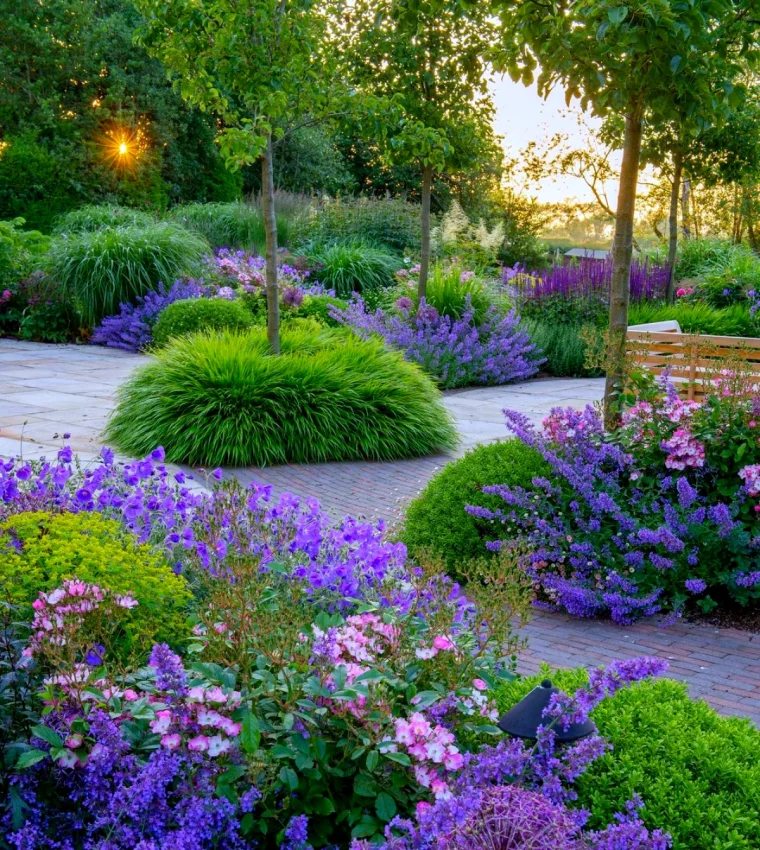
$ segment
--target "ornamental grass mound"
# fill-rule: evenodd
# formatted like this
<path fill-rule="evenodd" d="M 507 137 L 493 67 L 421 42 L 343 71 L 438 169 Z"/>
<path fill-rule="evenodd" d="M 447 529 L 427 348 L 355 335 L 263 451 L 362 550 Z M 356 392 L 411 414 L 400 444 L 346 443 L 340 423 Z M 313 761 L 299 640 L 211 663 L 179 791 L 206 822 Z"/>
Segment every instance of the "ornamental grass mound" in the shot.
<path fill-rule="evenodd" d="M 169 461 L 207 466 L 236 466 L 366 459 L 387 460 L 425 455 L 450 449 L 456 444 L 456 431 L 433 383 L 413 364 L 404 361 L 400 353 L 387 350 L 380 340 L 363 341 L 343 330 L 300 328 L 284 332 L 280 356 L 271 355 L 264 329 L 254 329 L 244 333 L 202 333 L 176 339 L 122 388 L 116 409 L 106 430 L 107 438 L 125 452 L 138 456 L 148 454 L 156 445 L 164 446 Z"/>

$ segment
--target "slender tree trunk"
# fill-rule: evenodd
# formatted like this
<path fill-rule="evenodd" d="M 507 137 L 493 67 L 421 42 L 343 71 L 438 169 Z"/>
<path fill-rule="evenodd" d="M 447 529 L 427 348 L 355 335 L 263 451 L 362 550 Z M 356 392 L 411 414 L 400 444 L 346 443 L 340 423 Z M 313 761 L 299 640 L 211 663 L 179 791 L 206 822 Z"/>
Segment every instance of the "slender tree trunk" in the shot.
<path fill-rule="evenodd" d="M 626 336 L 628 321 L 630 274 L 633 246 L 633 234 L 638 175 L 642 136 L 642 109 L 638 104 L 626 116 L 626 124 L 612 255 L 613 267 L 610 296 L 608 358 L 604 402 L 605 426 L 614 430 L 620 419 L 620 396 L 624 388 L 625 372 Z"/>
<path fill-rule="evenodd" d="M 690 208 L 691 186 L 690 180 L 687 177 L 682 183 L 681 210 L 682 208 L 682 232 L 684 239 L 691 239 L 691 217 Z"/>
<path fill-rule="evenodd" d="M 421 249 L 420 270 L 418 286 L 418 295 L 420 299 L 425 297 L 430 261 L 430 216 L 432 177 L 433 171 L 432 166 L 426 165 L 423 171 L 422 190 L 421 225 Z"/>
<path fill-rule="evenodd" d="M 683 166 L 683 154 L 677 150 L 674 154 L 674 165 L 673 182 L 671 192 L 669 218 L 669 247 L 668 256 L 669 274 L 667 290 L 667 301 L 673 304 L 675 291 L 675 270 L 678 241 L 678 209 L 680 188 Z"/>
<path fill-rule="evenodd" d="M 280 354 L 280 342 L 279 329 L 280 325 L 278 283 L 277 278 L 277 228 L 275 212 L 273 168 L 273 153 L 271 134 L 267 140 L 267 145 L 261 159 L 262 167 L 262 206 L 266 238 L 266 286 L 267 308 L 267 333 L 269 344 L 274 354 Z"/>

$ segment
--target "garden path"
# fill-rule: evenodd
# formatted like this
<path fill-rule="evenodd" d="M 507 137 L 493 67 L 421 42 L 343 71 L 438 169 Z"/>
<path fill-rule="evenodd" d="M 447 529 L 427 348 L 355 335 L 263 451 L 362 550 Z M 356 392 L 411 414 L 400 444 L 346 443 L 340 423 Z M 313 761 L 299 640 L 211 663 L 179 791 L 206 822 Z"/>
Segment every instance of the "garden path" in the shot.
<path fill-rule="evenodd" d="M 555 667 L 586 666 L 646 653 L 669 659 L 671 676 L 687 682 L 693 697 L 703 697 L 722 713 L 747 716 L 760 726 L 760 634 L 679 622 L 664 629 L 651 620 L 624 628 L 602 621 L 578 621 L 562 615 L 538 612 L 522 633 L 530 644 L 520 657 L 520 669 L 532 673 L 543 660 Z M 275 492 L 288 491 L 317 498 L 332 513 L 383 517 L 392 522 L 399 517 L 405 504 L 421 490 L 437 469 L 473 445 L 503 438 L 506 434 L 501 413 L 505 407 L 520 410 L 538 423 L 555 405 L 580 407 L 601 397 L 601 380 L 547 379 L 500 387 L 447 392 L 446 404 L 456 418 L 462 441 L 457 454 L 389 463 L 341 463 L 228 470 L 242 482 L 259 480 L 273 485 Z M 61 446 L 63 432 L 72 435 L 66 441 L 85 462 L 98 454 L 100 433 L 112 408 L 117 388 L 145 358 L 139 355 L 96 347 L 47 345 L 0 339 L 0 457 L 17 455 L 21 447 L 26 458 L 49 455 Z"/>

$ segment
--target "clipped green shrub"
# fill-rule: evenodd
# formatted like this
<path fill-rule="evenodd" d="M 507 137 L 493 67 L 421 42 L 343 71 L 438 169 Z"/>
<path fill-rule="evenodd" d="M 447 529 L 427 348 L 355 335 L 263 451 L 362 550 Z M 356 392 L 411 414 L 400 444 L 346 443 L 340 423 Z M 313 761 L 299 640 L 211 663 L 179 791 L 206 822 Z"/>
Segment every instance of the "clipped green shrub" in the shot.
<path fill-rule="evenodd" d="M 454 428 L 435 386 L 421 370 L 376 340 L 362 341 L 349 331 L 283 327 L 280 356 L 271 355 L 264 328 L 243 333 L 199 334 L 177 338 L 122 386 L 115 412 L 107 428 L 108 440 L 137 457 L 162 444 L 170 461 L 207 466 L 236 466 L 366 459 L 387 460 L 428 454 L 451 448 L 456 440 Z"/>
<path fill-rule="evenodd" d="M 87 326 L 94 326 L 105 316 L 118 312 L 121 303 L 132 302 L 139 296 L 157 288 L 159 281 L 169 284 L 184 274 L 191 276 L 199 272 L 202 259 L 209 249 L 207 242 L 197 235 L 171 224 L 162 223 L 144 227 L 128 227 L 96 230 L 59 238 L 54 241 L 47 258 L 46 272 L 77 308 Z"/>
<path fill-rule="evenodd" d="M 56 219 L 55 231 L 57 234 L 80 233 L 110 228 L 128 226 L 146 227 L 156 223 L 155 217 L 140 210 L 104 204 L 102 205 L 87 205 L 68 212 Z"/>
<path fill-rule="evenodd" d="M 157 321 L 153 328 L 153 342 L 156 347 L 166 346 L 172 338 L 203 330 L 244 330 L 252 325 L 253 317 L 243 304 L 238 300 L 231 301 L 223 298 L 194 298 L 173 302 L 160 313 Z"/>
<path fill-rule="evenodd" d="M 63 513 L 28 512 L 15 515 L 0 524 L 0 598 L 20 606 L 30 606 L 41 592 L 49 592 L 60 586 L 65 579 L 75 577 L 122 594 L 131 594 L 139 603 L 126 621 L 122 649 L 126 655 L 135 650 L 148 650 L 156 641 L 166 641 L 176 646 L 187 636 L 184 610 L 192 598 L 185 579 L 175 574 L 168 563 L 152 553 L 147 545 L 138 543 L 116 520 L 107 519 L 97 513 Z"/>
<path fill-rule="evenodd" d="M 551 323 L 535 319 L 525 319 L 523 324 L 530 338 L 546 361 L 540 368 L 542 372 L 558 377 L 567 377 L 596 376 L 601 373 L 587 368 L 586 363 L 587 344 L 586 340 L 588 334 L 601 335 L 602 332 L 592 325 Z"/>
<path fill-rule="evenodd" d="M 650 829 L 659 828 L 672 833 L 674 850 L 756 850 L 760 845 L 760 760 L 760 731 L 747 719 L 720 716 L 704 702 L 690 699 L 685 684 L 666 679 L 637 684 L 602 702 L 591 715 L 601 734 L 612 746 L 613 750 L 595 762 L 575 784 L 579 797 L 577 805 L 591 811 L 591 828 L 601 828 L 637 793 L 646 803 L 641 816 Z M 547 675 L 548 671 L 501 686 L 495 696 L 500 712 L 508 710 Z M 576 670 L 550 674 L 554 683 L 569 692 L 586 683 L 585 671 Z"/>
<path fill-rule="evenodd" d="M 330 327 L 338 327 L 338 322 L 335 321 L 330 314 L 330 308 L 333 307 L 345 308 L 345 302 L 340 299 L 329 296 L 321 295 L 316 296 L 306 296 L 302 305 L 293 311 L 293 318 L 313 319 L 323 325 Z"/>
<path fill-rule="evenodd" d="M 642 302 L 630 305 L 629 312 L 629 326 L 676 319 L 685 333 L 694 333 L 733 336 L 755 336 L 752 319 L 747 305 L 737 304 L 726 307 L 715 307 L 703 302 L 690 302 L 678 301 L 672 305 Z"/>
<path fill-rule="evenodd" d="M 197 203 L 181 205 L 173 208 L 168 214 L 168 219 L 201 235 L 215 248 L 225 247 L 244 249 L 264 254 L 266 236 L 262 212 L 259 203 L 230 202 L 228 203 Z M 276 212 L 279 245 L 287 245 L 289 240 L 290 218 L 285 212 Z"/>
<path fill-rule="evenodd" d="M 537 452 L 518 440 L 510 439 L 505 441 L 477 447 L 458 460 L 447 465 L 430 481 L 424 491 L 409 505 L 400 538 L 407 546 L 413 558 L 426 552 L 441 559 L 452 576 L 459 578 L 456 564 L 488 554 L 485 543 L 498 537 L 498 531 L 485 520 L 472 516 L 464 510 L 468 504 L 495 509 L 504 504 L 500 497 L 483 493 L 482 488 L 488 485 L 530 486 L 532 478 L 548 474 L 548 467 Z"/>
<path fill-rule="evenodd" d="M 385 249 L 374 247 L 355 238 L 313 245 L 306 253 L 310 263 L 318 267 L 317 274 L 320 282 L 325 288 L 334 290 L 337 296 L 347 299 L 354 292 L 366 294 L 376 292 L 393 284 L 395 273 L 400 266 L 399 260 Z"/>

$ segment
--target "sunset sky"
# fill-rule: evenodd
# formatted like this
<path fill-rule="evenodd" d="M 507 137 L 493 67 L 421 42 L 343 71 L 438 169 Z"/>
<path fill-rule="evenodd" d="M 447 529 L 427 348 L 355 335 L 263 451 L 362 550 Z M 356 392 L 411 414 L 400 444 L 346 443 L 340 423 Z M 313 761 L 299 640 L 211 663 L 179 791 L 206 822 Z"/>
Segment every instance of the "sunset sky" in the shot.
<path fill-rule="evenodd" d="M 515 155 L 531 141 L 539 142 L 558 132 L 567 133 L 579 147 L 584 141 L 577 125 L 576 115 L 581 112 L 578 106 L 569 109 L 565 106 L 564 93 L 560 88 L 555 89 L 546 101 L 538 96 L 535 86 L 528 88 L 519 83 L 514 84 L 508 76 L 496 81 L 493 87 L 496 110 L 495 128 L 498 135 L 503 136 L 503 143 L 508 153 Z M 581 180 L 573 178 L 547 179 L 539 186 L 528 187 L 528 191 L 544 202 L 560 201 L 570 198 L 583 201 L 593 200 L 590 193 Z M 608 187 L 609 195 L 614 204 L 615 190 Z M 594 119 L 588 117 L 589 123 L 594 123 Z"/>

